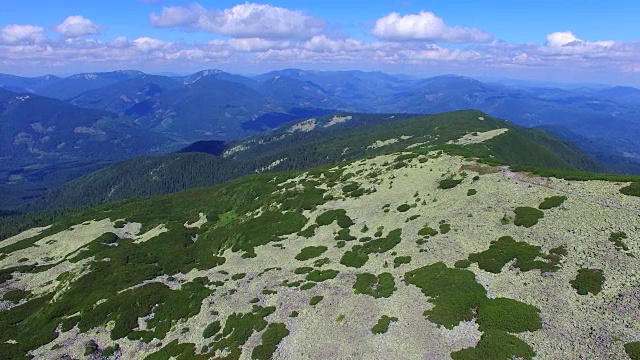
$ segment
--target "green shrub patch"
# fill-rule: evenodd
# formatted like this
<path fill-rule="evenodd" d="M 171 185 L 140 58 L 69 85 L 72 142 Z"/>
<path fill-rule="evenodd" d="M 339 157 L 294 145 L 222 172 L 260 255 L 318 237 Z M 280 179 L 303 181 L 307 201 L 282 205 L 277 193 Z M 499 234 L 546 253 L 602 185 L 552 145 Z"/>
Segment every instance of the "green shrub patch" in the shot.
<path fill-rule="evenodd" d="M 452 360 L 505 360 L 520 359 L 529 360 L 534 358 L 536 354 L 528 344 L 517 337 L 506 332 L 498 330 L 485 330 L 481 338 L 476 347 L 464 349 L 451 353 Z"/>
<path fill-rule="evenodd" d="M 516 215 L 514 220 L 514 224 L 518 226 L 523 226 L 527 228 L 531 227 L 537 224 L 539 220 L 544 217 L 544 213 L 541 210 L 529 207 L 517 207 L 514 211 Z"/>
<path fill-rule="evenodd" d="M 335 221 L 337 221 L 338 225 L 342 228 L 348 228 L 354 224 L 351 218 L 346 215 L 346 211 L 343 209 L 338 209 L 334 210 L 329 210 L 320 215 L 316 219 L 316 223 L 320 226 L 324 226 L 329 225 Z"/>
<path fill-rule="evenodd" d="M 441 180 L 439 182 L 438 188 L 441 189 L 450 189 L 455 187 L 462 183 L 463 179 L 458 179 L 449 178 Z"/>
<path fill-rule="evenodd" d="M 625 195 L 632 196 L 640 197 L 640 182 L 634 182 L 627 186 L 620 189 L 620 192 Z"/>
<path fill-rule="evenodd" d="M 336 277 L 338 273 L 338 271 L 329 269 L 327 270 L 314 270 L 309 273 L 305 278 L 306 280 L 316 282 L 321 282 L 332 279 Z"/>
<path fill-rule="evenodd" d="M 387 272 L 385 272 L 377 276 L 370 273 L 362 273 L 356 275 L 356 281 L 353 286 L 355 294 L 364 294 L 369 295 L 375 298 L 380 298 L 382 297 L 387 298 L 391 296 L 396 289 L 393 275 Z"/>
<path fill-rule="evenodd" d="M 273 355 L 282 339 L 289 335 L 289 331 L 283 323 L 270 323 L 262 336 L 262 343 L 254 348 L 251 355 L 252 359 L 259 360 L 268 360 L 272 359 Z"/>
<path fill-rule="evenodd" d="M 640 360 L 640 342 L 633 342 L 625 344 L 624 349 L 625 347 L 625 351 L 631 360 Z"/>
<path fill-rule="evenodd" d="M 505 236 L 491 242 L 489 249 L 479 253 L 470 254 L 468 258 L 471 262 L 478 263 L 479 268 L 486 271 L 498 274 L 507 263 L 515 259 L 514 267 L 518 268 L 522 271 L 528 271 L 538 269 L 544 272 L 553 272 L 559 270 L 559 263 L 562 257 L 564 248 L 558 248 L 548 255 L 541 252 L 541 247 L 532 245 L 525 242 L 517 242 L 511 237 Z M 540 257 L 545 260 L 536 260 Z"/>
<path fill-rule="evenodd" d="M 309 304 L 313 306 L 317 305 L 320 301 L 322 301 L 324 297 L 322 296 L 313 296 L 310 300 Z"/>
<path fill-rule="evenodd" d="M 462 321 L 475 319 L 483 333 L 481 339 L 476 346 L 451 353 L 452 358 L 458 360 L 474 360 L 478 359 L 487 360 L 498 359 L 509 360 L 515 358 L 531 359 L 536 355 L 528 344 L 508 332 L 534 331 L 541 328 L 541 320 L 539 316 L 539 309 L 515 300 L 502 298 L 488 299 L 485 288 L 475 280 L 475 274 L 468 270 L 449 268 L 441 262 L 416 269 L 405 274 L 405 283 L 417 286 L 434 306 L 423 314 L 431 321 L 450 329 L 456 326 Z"/>
<path fill-rule="evenodd" d="M 387 332 L 390 324 L 392 322 L 397 322 L 399 318 L 395 317 L 390 317 L 384 314 L 372 328 L 371 331 L 374 334 L 382 334 Z"/>
<path fill-rule="evenodd" d="M 300 253 L 294 257 L 296 260 L 303 261 L 320 256 L 321 255 L 329 249 L 325 246 L 310 246 L 302 249 Z"/>
<path fill-rule="evenodd" d="M 594 295 L 598 294 L 602 289 L 602 285 L 605 279 L 603 273 L 602 269 L 594 269 L 582 268 L 578 270 L 578 273 L 575 279 L 570 281 L 570 283 L 575 290 L 581 295 L 586 295 L 591 292 Z"/>
<path fill-rule="evenodd" d="M 504 298 L 496 298 L 487 300 L 478 310 L 477 321 L 480 326 L 480 330 L 490 329 L 501 330 L 511 333 L 517 333 L 527 331 L 533 332 L 542 328 L 542 324 L 538 308 L 512 299 Z"/>
<path fill-rule="evenodd" d="M 427 225 L 425 225 L 420 231 L 419 229 L 418 235 L 425 236 L 434 236 L 438 234 L 438 233 L 439 232 L 432 228 Z"/>
<path fill-rule="evenodd" d="M 551 196 L 553 197 L 548 197 L 544 199 L 544 200 L 538 207 L 539 209 L 546 210 L 557 207 L 561 206 L 567 199 L 567 197 L 565 196 Z"/>
<path fill-rule="evenodd" d="M 627 234 L 623 232 L 612 232 L 609 238 L 609 242 L 610 240 L 618 250 L 630 251 L 629 250 L 629 249 L 625 242 L 623 240 L 628 238 Z"/>
<path fill-rule="evenodd" d="M 411 256 L 399 256 L 395 258 L 394 259 L 394 268 L 396 268 L 402 265 L 403 264 L 408 264 L 410 263 L 412 259 Z"/>
<path fill-rule="evenodd" d="M 363 266 L 367 262 L 369 258 L 368 254 L 365 250 L 363 245 L 354 245 L 351 250 L 345 252 L 342 257 L 340 261 L 342 265 L 355 268 L 359 268 Z"/>

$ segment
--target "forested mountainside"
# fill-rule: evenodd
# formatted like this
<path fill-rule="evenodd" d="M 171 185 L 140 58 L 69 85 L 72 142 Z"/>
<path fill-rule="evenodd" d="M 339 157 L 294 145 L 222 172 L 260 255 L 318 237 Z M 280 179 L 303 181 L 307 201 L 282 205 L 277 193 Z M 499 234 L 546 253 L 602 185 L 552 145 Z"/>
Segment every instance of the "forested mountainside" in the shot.
<path fill-rule="evenodd" d="M 174 192 L 190 188 L 214 185 L 245 175 L 260 172 L 298 170 L 396 151 L 426 147 L 432 149 L 453 149 L 467 154 L 471 151 L 490 163 L 506 163 L 516 166 L 542 167 L 555 169 L 601 171 L 605 168 L 591 160 L 589 156 L 574 146 L 540 130 L 522 128 L 504 120 L 496 119 L 477 111 L 460 111 L 429 116 L 346 113 L 308 119 L 287 123 L 271 131 L 242 141 L 226 143 L 214 142 L 211 149 L 217 156 L 201 153 L 181 153 L 162 156 L 139 158 L 113 165 L 69 183 L 51 192 L 42 199 L 32 202 L 27 210 L 57 209 L 120 200 L 138 196 L 146 196 Z M 458 142 L 466 133 L 470 135 Z"/>

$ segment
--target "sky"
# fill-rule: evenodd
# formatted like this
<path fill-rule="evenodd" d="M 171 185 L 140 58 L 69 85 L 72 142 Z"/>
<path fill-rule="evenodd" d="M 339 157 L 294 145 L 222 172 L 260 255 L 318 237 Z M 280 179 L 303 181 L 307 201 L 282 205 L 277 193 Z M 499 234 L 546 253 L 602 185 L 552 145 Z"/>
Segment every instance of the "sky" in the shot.
<path fill-rule="evenodd" d="M 640 86 L 640 2 L 625 0 L 564 0 L 560 1 L 452 0 L 415 1 L 407 0 L 362 1 L 358 0 L 289 0 L 262 2 L 163 0 L 121 0 L 99 1 L 75 0 L 3 0 L 0 6 L 0 72 L 28 76 L 134 69 L 149 72 L 167 72 L 183 74 L 213 67 L 234 73 L 253 74 L 284 68 L 296 68 L 316 70 L 344 70 L 353 69 L 425 76 L 444 74 L 560 82 L 584 82 Z"/>

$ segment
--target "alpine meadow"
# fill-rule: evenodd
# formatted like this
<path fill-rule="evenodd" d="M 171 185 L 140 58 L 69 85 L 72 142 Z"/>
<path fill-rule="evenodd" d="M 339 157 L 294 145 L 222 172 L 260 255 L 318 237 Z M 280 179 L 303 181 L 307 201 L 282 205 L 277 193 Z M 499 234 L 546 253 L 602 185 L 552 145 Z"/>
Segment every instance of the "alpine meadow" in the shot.
<path fill-rule="evenodd" d="M 0 359 L 182 360 L 201 359 L 451 359 L 455 360 L 620 359 L 640 360 L 640 66 L 640 40 L 634 31 L 640 5 L 621 0 L 604 3 L 542 1 L 528 4 L 498 0 L 418 3 L 413 1 L 312 3 L 278 0 L 268 4 L 232 1 L 120 0 L 109 2 L 14 0 L 0 16 Z"/>

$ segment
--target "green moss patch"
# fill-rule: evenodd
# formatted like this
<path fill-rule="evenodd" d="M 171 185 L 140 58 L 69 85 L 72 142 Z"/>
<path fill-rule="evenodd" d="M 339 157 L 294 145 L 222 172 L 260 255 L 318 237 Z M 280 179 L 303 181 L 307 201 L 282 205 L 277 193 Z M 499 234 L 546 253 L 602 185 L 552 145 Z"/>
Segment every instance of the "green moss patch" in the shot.
<path fill-rule="evenodd" d="M 342 265 L 355 268 L 359 268 L 363 266 L 367 262 L 369 258 L 368 254 L 365 250 L 363 245 L 354 245 L 351 250 L 345 252 L 342 257 L 340 261 Z"/>
<path fill-rule="evenodd" d="M 538 308 L 512 299 L 504 298 L 496 298 L 485 301 L 478 310 L 477 321 L 480 326 L 480 330 L 490 329 L 501 330 L 511 333 L 517 333 L 527 331 L 533 332 L 542 328 L 542 324 Z"/>
<path fill-rule="evenodd" d="M 329 249 L 325 246 L 310 246 L 302 249 L 300 253 L 294 257 L 296 260 L 303 261 L 320 256 L 321 255 Z"/>
<path fill-rule="evenodd" d="M 489 249 L 479 253 L 470 254 L 468 258 L 471 262 L 478 263 L 479 268 L 486 271 L 494 273 L 499 273 L 508 262 L 515 260 L 514 267 L 518 268 L 522 271 L 528 271 L 538 269 L 544 272 L 553 272 L 559 269 L 559 263 L 562 257 L 561 252 L 555 251 L 547 255 L 541 252 L 541 247 L 532 245 L 525 242 L 517 242 L 511 237 L 505 236 L 491 242 Z M 542 257 L 545 260 L 537 260 Z"/>
<path fill-rule="evenodd" d="M 605 278 L 602 269 L 592 269 L 582 268 L 578 270 L 578 273 L 575 279 L 570 281 L 571 286 L 581 295 L 586 295 L 589 293 L 596 295 L 601 291 Z"/>
<path fill-rule="evenodd" d="M 541 210 L 529 207 L 517 207 L 514 211 L 516 216 L 513 223 L 517 226 L 522 226 L 528 228 L 533 226 L 537 224 L 540 219 L 544 217 L 544 213 Z"/>
<path fill-rule="evenodd" d="M 528 360 L 533 359 L 536 355 L 531 346 L 517 337 L 506 332 L 498 330 L 488 330 L 483 333 L 476 347 L 464 349 L 451 353 L 452 360 L 502 360 L 523 359 Z"/>
<path fill-rule="evenodd" d="M 630 342 L 632 343 L 628 343 L 624 346 L 626 354 L 628 355 L 631 360 L 640 360 L 640 342 Z"/>
<path fill-rule="evenodd" d="M 462 183 L 463 179 L 458 179 L 449 178 L 441 180 L 438 183 L 438 188 L 441 189 L 450 189 L 455 187 Z"/>
<path fill-rule="evenodd" d="M 5 301 L 9 301 L 15 304 L 19 303 L 22 300 L 26 299 L 31 293 L 30 291 L 22 290 L 18 289 L 16 290 L 12 290 L 7 292 L 2 296 L 2 300 Z"/>
<path fill-rule="evenodd" d="M 399 256 L 395 258 L 394 259 L 394 268 L 396 268 L 402 265 L 403 264 L 408 264 L 410 263 L 412 259 L 411 256 Z"/>
<path fill-rule="evenodd" d="M 609 242 L 610 240 L 618 250 L 630 251 L 629 250 L 629 249 L 625 242 L 623 240 L 628 238 L 627 234 L 623 232 L 612 232 L 609 238 Z"/>
<path fill-rule="evenodd" d="M 262 343 L 254 348 L 251 355 L 252 359 L 259 360 L 267 360 L 271 359 L 276 350 L 278 345 L 290 332 L 283 323 L 270 323 L 262 336 Z"/>
<path fill-rule="evenodd" d="M 348 228 L 344 228 L 340 230 L 339 230 L 337 235 L 335 236 L 335 240 L 342 241 L 350 241 L 357 240 L 357 238 L 356 237 L 351 235 L 350 233 L 350 229 Z"/>
<path fill-rule="evenodd" d="M 397 207 L 397 209 L 398 212 L 404 212 L 408 211 L 411 207 L 411 206 L 407 204 L 403 204 Z"/>
<path fill-rule="evenodd" d="M 434 305 L 433 309 L 424 311 L 429 320 L 446 328 L 451 329 L 462 321 L 475 319 L 483 332 L 481 339 L 475 347 L 454 352 L 450 355 L 454 359 L 501 359 L 508 360 L 514 358 L 531 359 L 535 354 L 531 347 L 523 341 L 509 333 L 513 332 L 534 331 L 541 328 L 541 320 L 539 316 L 539 309 L 515 300 L 502 298 L 494 299 L 487 298 L 485 288 L 475 281 L 475 274 L 468 270 L 447 268 L 442 262 L 416 269 L 405 274 L 405 282 L 419 287 Z"/>
<path fill-rule="evenodd" d="M 246 273 L 237 273 L 239 274 L 235 274 L 231 276 L 231 279 L 234 280 L 238 280 L 242 279 L 246 277 Z"/>
<path fill-rule="evenodd" d="M 313 296 L 310 300 L 309 304 L 313 306 L 317 305 L 320 301 L 322 301 L 324 297 L 322 296 Z"/>
<path fill-rule="evenodd" d="M 388 251 L 392 249 L 401 242 L 401 229 L 396 229 L 389 232 L 387 236 L 383 238 L 377 238 L 365 243 L 364 246 L 364 250 L 368 253 L 383 253 Z"/>
<path fill-rule="evenodd" d="M 222 328 L 221 325 L 220 321 L 217 321 L 217 320 L 207 325 L 203 331 L 203 336 L 205 339 L 210 338 L 214 336 L 219 333 Z"/>
<path fill-rule="evenodd" d="M 451 229 L 451 228 L 450 224 L 444 223 L 444 222 L 439 224 L 440 233 L 443 234 L 447 234 Z"/>
<path fill-rule="evenodd" d="M 457 325 L 462 321 L 471 320 L 474 315 L 474 309 L 478 308 L 486 299 L 486 291 L 483 286 L 477 283 L 473 272 L 466 270 L 448 268 L 442 263 L 436 263 L 405 273 L 405 283 L 417 286 L 430 300 L 434 305 L 433 309 L 425 312 L 429 320 L 450 329 Z"/>
<path fill-rule="evenodd" d="M 467 192 L 467 196 L 473 196 L 477 194 L 477 190 L 475 189 L 469 189 Z"/>
<path fill-rule="evenodd" d="M 557 207 L 561 206 L 567 199 L 567 197 L 565 196 L 551 196 L 553 197 L 548 197 L 544 199 L 544 200 L 538 207 L 539 209 L 546 210 Z"/>
<path fill-rule="evenodd" d="M 370 273 L 362 273 L 356 275 L 356 281 L 353 287 L 355 294 L 364 294 L 369 295 L 375 298 L 380 298 L 382 297 L 387 298 L 391 296 L 396 289 L 393 275 L 387 272 L 385 272 L 377 276 Z"/>
<path fill-rule="evenodd" d="M 640 197 L 640 182 L 634 182 L 627 186 L 620 189 L 620 192 L 625 195 L 632 196 Z"/>
<path fill-rule="evenodd" d="M 374 334 L 382 334 L 387 332 L 390 324 L 392 322 L 397 322 L 399 318 L 395 317 L 390 317 L 384 314 L 372 328 L 371 331 Z"/>
<path fill-rule="evenodd" d="M 306 274 L 314 270 L 312 267 L 298 267 L 300 268 L 296 268 L 294 271 L 295 274 Z"/>
<path fill-rule="evenodd" d="M 434 236 L 438 234 L 438 233 L 439 232 L 432 228 L 427 225 L 425 225 L 420 231 L 419 229 L 418 235 L 425 236 Z"/>
<path fill-rule="evenodd" d="M 343 209 L 337 209 L 335 210 L 331 210 L 327 211 L 320 215 L 316 219 L 316 223 L 320 226 L 324 226 L 329 225 L 335 221 L 337 221 L 338 225 L 342 228 L 348 228 L 354 224 L 351 218 L 346 215 L 346 211 Z"/>
<path fill-rule="evenodd" d="M 314 270 L 312 271 L 308 274 L 307 275 L 305 279 L 309 281 L 317 282 L 321 282 L 335 278 L 339 272 L 335 270 L 327 269 L 329 270 Z"/>

